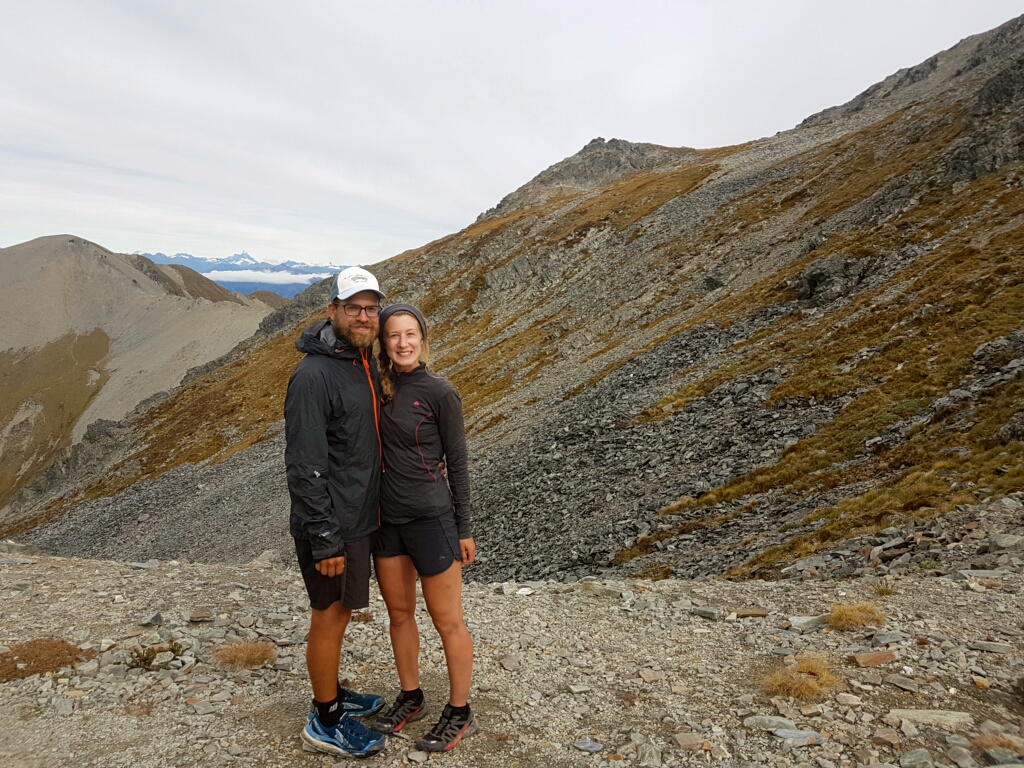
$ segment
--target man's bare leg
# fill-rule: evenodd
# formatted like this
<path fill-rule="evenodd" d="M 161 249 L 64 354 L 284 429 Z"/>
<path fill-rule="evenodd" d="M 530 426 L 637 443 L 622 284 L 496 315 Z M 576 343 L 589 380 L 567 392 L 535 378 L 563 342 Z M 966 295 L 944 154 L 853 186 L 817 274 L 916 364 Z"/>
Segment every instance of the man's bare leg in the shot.
<path fill-rule="evenodd" d="M 352 614 L 351 609 L 344 608 L 339 601 L 331 604 L 328 609 L 322 610 L 312 609 L 311 623 L 307 647 L 307 665 L 315 700 L 321 703 L 328 703 L 334 700 L 337 695 L 340 653 L 344 635 Z"/>

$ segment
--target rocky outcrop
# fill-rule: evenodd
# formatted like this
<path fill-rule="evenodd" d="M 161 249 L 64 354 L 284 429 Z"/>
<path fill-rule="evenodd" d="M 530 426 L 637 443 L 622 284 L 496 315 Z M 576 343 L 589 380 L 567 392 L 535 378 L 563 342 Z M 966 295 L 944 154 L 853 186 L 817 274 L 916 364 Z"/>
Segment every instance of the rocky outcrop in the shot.
<path fill-rule="evenodd" d="M 657 167 L 661 169 L 696 158 L 699 154 L 694 150 L 671 148 L 652 144 L 634 143 L 614 138 L 607 141 L 599 137 L 589 142 L 580 152 L 548 168 L 526 184 L 502 199 L 496 206 L 481 214 L 478 221 L 543 203 L 560 196 L 573 195 L 606 186 L 632 173 Z"/>

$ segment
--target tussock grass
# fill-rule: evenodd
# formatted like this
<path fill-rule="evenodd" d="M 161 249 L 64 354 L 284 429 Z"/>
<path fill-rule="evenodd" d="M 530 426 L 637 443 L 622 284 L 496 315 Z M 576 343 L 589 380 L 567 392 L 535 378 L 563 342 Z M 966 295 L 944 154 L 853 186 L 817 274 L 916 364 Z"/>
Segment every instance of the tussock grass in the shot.
<path fill-rule="evenodd" d="M 859 603 L 838 603 L 833 605 L 827 619 L 827 623 L 834 629 L 846 631 L 857 629 L 870 625 L 875 626 L 880 626 L 885 623 L 886 617 L 878 608 L 868 602 Z"/>
<path fill-rule="evenodd" d="M 272 663 L 276 657 L 276 647 L 270 643 L 264 642 L 251 642 L 247 641 L 222 645 L 215 650 L 213 655 L 217 662 L 231 669 L 247 669 L 257 667 L 263 664 Z"/>
<path fill-rule="evenodd" d="M 885 583 L 880 583 L 873 588 L 874 593 L 879 596 L 889 596 L 896 593 L 896 589 L 893 585 Z"/>
<path fill-rule="evenodd" d="M 1024 740 L 1014 738 L 1003 735 L 994 735 L 984 734 L 973 739 L 974 745 L 979 749 L 985 749 L 993 747 L 1000 747 L 1012 750 L 1020 757 L 1024 757 Z"/>
<path fill-rule="evenodd" d="M 808 657 L 798 661 L 794 666 L 774 669 L 766 673 L 760 680 L 761 687 L 767 695 L 791 697 L 802 700 L 815 700 L 820 699 L 840 685 L 840 679 L 833 671 L 828 661 L 822 657 Z"/>
<path fill-rule="evenodd" d="M 11 646 L 11 650 L 0 655 L 0 683 L 27 678 L 36 674 L 45 674 L 55 672 L 64 667 L 69 667 L 78 662 L 93 658 L 97 655 L 95 650 L 84 651 L 64 640 L 52 638 L 39 638 Z"/>

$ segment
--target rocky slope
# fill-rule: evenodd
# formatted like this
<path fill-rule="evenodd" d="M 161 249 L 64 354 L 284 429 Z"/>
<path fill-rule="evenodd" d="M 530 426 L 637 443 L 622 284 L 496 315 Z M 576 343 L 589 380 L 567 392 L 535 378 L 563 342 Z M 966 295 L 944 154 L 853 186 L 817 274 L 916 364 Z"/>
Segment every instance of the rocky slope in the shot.
<path fill-rule="evenodd" d="M 1021 553 L 999 555 L 999 570 L 966 570 L 979 549 L 994 550 L 1010 542 L 1005 531 L 1024 523 L 1020 500 L 1008 497 L 966 510 L 936 538 L 929 555 L 948 575 L 941 577 L 886 555 L 885 576 L 868 566 L 840 581 L 826 563 L 804 563 L 789 582 L 592 579 L 466 584 L 465 613 L 477 650 L 471 701 L 482 730 L 443 760 L 456 766 L 685 766 L 714 764 L 749 768 L 929 766 L 971 768 L 980 763 L 1014 764 L 1024 749 L 1024 642 Z M 0 762 L 11 767 L 214 765 L 288 766 L 331 765 L 331 758 L 304 754 L 297 736 L 310 701 L 303 656 L 310 613 L 299 574 L 271 552 L 246 565 L 206 565 L 177 561 L 118 562 L 44 557 L 24 546 L 0 547 L 0 669 Z M 342 674 L 354 687 L 394 694 L 396 682 L 389 650 L 386 610 L 375 592 L 370 607 L 350 628 L 342 656 Z M 421 665 L 428 707 L 440 708 L 447 690 L 439 639 L 424 619 Z M 384 754 L 367 762 L 371 766 L 411 766 L 428 761 L 406 738 L 392 738 Z M 256 668 L 234 670 L 222 661 L 225 650 L 240 642 L 261 642 Z M 82 657 L 75 664 L 23 643 L 60 639 Z M 879 551 L 891 552 L 918 537 L 909 529 L 887 531 Z M 413 725 L 413 737 L 428 728 L 427 722 Z"/>
<path fill-rule="evenodd" d="M 850 539 L 867 542 L 895 524 L 923 533 L 931 520 L 983 499 L 1024 488 L 1021 398 L 1024 224 L 1024 20 L 1016 19 L 876 84 L 848 104 L 817 114 L 789 132 L 737 147 L 696 151 L 600 140 L 541 174 L 463 231 L 374 267 L 391 300 L 418 302 L 433 325 L 435 364 L 460 387 L 469 420 L 481 579 L 574 578 L 607 571 L 645 576 L 774 573 L 799 558 L 830 557 Z M 136 419 L 103 426 L 60 471 L 19 500 L 26 517 L 5 529 L 62 554 L 155 556 L 245 562 L 270 545 L 286 551 L 287 498 L 283 478 L 280 409 L 286 381 L 296 361 L 292 338 L 327 300 L 323 283 L 265 319 L 260 334 Z"/>
<path fill-rule="evenodd" d="M 271 307 L 229 292 L 186 267 L 157 265 L 143 257 L 117 254 L 78 237 L 62 235 L 42 238 L 0 250 L 4 281 L 0 289 L 0 345 L 0 467 L 0 506 L 86 432 L 87 425 L 99 419 L 121 419 L 142 400 L 178 384 L 188 369 L 222 354 L 253 333 Z"/>

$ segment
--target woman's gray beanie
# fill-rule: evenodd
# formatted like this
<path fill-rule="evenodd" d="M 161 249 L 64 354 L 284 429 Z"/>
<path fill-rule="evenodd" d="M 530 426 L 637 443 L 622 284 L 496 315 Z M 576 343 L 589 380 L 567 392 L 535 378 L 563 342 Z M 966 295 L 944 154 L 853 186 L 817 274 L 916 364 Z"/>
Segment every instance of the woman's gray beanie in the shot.
<path fill-rule="evenodd" d="M 413 315 L 416 319 L 419 325 L 423 339 L 427 339 L 426 328 L 426 322 L 420 310 L 414 306 L 409 304 L 395 304 L 384 308 L 380 311 L 379 318 L 379 340 L 382 346 L 384 345 L 384 330 L 387 320 L 396 313 L 405 312 Z"/>

